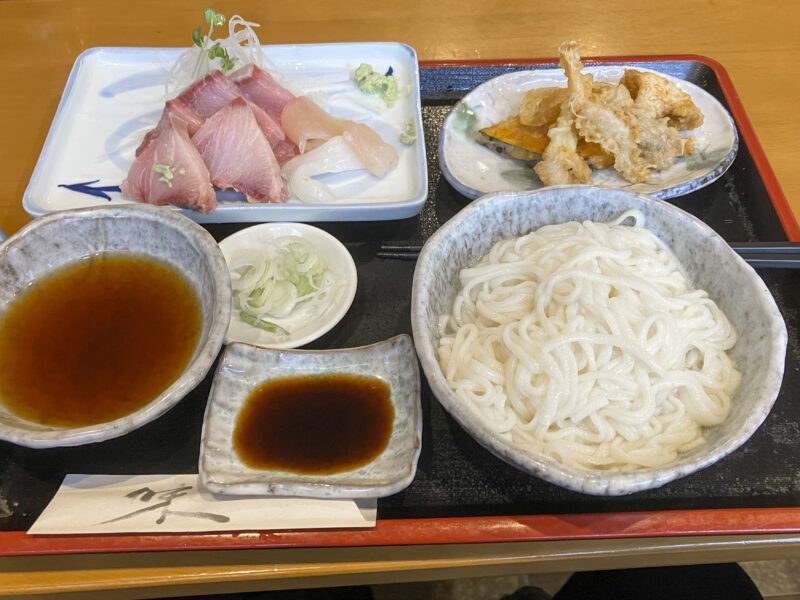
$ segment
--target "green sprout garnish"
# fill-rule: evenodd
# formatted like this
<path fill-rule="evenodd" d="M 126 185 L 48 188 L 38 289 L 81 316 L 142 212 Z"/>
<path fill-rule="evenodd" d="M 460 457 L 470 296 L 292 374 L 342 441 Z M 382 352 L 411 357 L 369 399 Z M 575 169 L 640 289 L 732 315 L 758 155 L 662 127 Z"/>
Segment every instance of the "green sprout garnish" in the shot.
<path fill-rule="evenodd" d="M 217 58 L 221 59 L 221 68 L 223 72 L 230 71 L 234 66 L 234 59 L 230 57 L 225 49 L 217 42 L 211 45 L 211 36 L 215 26 L 221 26 L 225 24 L 226 20 L 225 15 L 216 12 L 212 9 L 208 8 L 203 11 L 204 20 L 209 24 L 209 30 L 205 37 L 202 36 L 202 27 L 198 27 L 192 33 L 192 39 L 194 43 L 204 51 L 211 60 Z"/>
<path fill-rule="evenodd" d="M 206 22 L 210 24 L 209 37 L 214 26 L 220 26 L 224 25 L 226 21 L 226 16 L 220 13 L 216 13 L 212 8 L 208 8 L 203 11 L 203 16 Z"/>

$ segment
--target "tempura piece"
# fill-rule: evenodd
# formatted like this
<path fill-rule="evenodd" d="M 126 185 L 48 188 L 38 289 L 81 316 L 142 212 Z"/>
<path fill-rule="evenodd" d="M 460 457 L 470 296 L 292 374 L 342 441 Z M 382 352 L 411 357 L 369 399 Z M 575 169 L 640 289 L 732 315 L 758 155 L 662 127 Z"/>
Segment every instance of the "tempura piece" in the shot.
<path fill-rule="evenodd" d="M 564 42 L 559 48 L 559 62 L 567 77 L 567 88 L 551 87 L 531 89 L 525 93 L 518 114 L 479 131 L 476 140 L 502 156 L 532 162 L 542 157 L 534 168 L 544 185 L 590 182 L 591 168 L 600 169 L 612 166 L 629 182 L 647 182 L 653 170 L 668 169 L 678 157 L 692 155 L 695 139 L 681 135 L 680 130 L 694 129 L 702 125 L 704 116 L 689 95 L 668 79 L 658 74 L 628 69 L 618 83 L 595 82 L 591 74 L 584 73 L 576 42 Z"/>
<path fill-rule="evenodd" d="M 519 120 L 523 125 L 532 126 L 551 126 L 559 116 L 563 103 L 567 97 L 569 91 L 565 88 L 551 87 L 547 88 L 536 88 L 528 91 L 524 96 L 519 109 Z"/>
<path fill-rule="evenodd" d="M 542 153 L 550 142 L 547 132 L 554 123 L 549 123 L 544 126 L 528 126 L 521 124 L 519 116 L 515 115 L 501 122 L 478 131 L 475 138 L 478 142 L 502 156 L 526 162 L 533 163 L 542 159 Z M 576 149 L 579 155 L 584 158 L 593 168 L 603 168 L 613 165 L 614 161 L 613 156 L 605 152 L 599 144 L 587 141 L 579 136 Z"/>
<path fill-rule="evenodd" d="M 591 179 L 591 169 L 584 159 L 577 153 L 578 136 L 572 116 L 568 114 L 562 114 L 548 132 L 550 142 L 542 155 L 542 160 L 535 165 L 534 169 L 544 185 L 551 185 L 585 183 L 589 183 Z"/>
<path fill-rule="evenodd" d="M 667 116 L 669 125 L 679 130 L 690 130 L 701 126 L 704 120 L 703 114 L 693 102 L 690 95 L 682 90 L 672 82 L 656 73 L 639 71 L 632 69 L 626 69 L 620 83 L 627 88 L 637 108 L 650 113 L 653 117 L 659 119 Z"/>
<path fill-rule="evenodd" d="M 550 141 L 546 135 L 551 123 L 540 126 L 528 126 L 521 123 L 521 118 L 515 114 L 504 121 L 480 130 L 476 135 L 477 141 L 503 156 L 529 162 L 540 160 L 542 153 Z"/>
<path fill-rule="evenodd" d="M 654 168 L 660 170 L 670 166 L 678 156 L 683 156 L 687 149 L 686 139 L 674 128 L 668 126 L 668 118 L 656 118 L 651 111 L 637 106 L 627 89 L 623 85 L 598 87 L 593 90 L 585 85 L 585 75 L 581 74 L 582 66 L 575 41 L 562 44 L 559 51 L 569 83 L 570 96 L 566 103 L 574 116 L 576 129 L 587 141 L 599 144 L 604 151 L 614 156 L 614 167 L 628 182 L 645 182 Z"/>
<path fill-rule="evenodd" d="M 550 142 L 542 155 L 542 160 L 533 168 L 544 185 L 587 183 L 591 181 L 591 169 L 577 152 L 578 135 L 573 104 L 590 95 L 593 77 L 579 73 L 582 66 L 579 61 L 575 63 L 568 51 L 561 52 L 560 64 L 567 74 L 568 82 L 568 96 L 564 99 L 558 119 L 548 132 Z M 573 42 L 575 53 L 577 58 L 577 44 Z"/>
<path fill-rule="evenodd" d="M 579 137 L 577 147 L 577 151 L 580 156 L 584 157 L 591 167 L 598 169 L 602 169 L 614 165 L 614 157 L 603 150 L 601 146 L 594 142 L 588 142 L 583 137 Z"/>

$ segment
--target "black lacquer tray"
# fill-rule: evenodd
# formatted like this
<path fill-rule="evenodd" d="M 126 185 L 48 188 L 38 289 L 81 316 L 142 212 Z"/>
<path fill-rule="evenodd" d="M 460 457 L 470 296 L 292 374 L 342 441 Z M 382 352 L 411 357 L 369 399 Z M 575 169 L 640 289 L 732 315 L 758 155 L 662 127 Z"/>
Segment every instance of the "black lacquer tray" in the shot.
<path fill-rule="evenodd" d="M 747 444 L 715 465 L 657 489 L 622 497 L 595 497 L 566 490 L 520 472 L 487 452 L 455 423 L 434 398 L 423 379 L 423 446 L 415 481 L 401 493 L 379 500 L 378 527 L 367 531 L 299 532 L 277 536 L 267 532 L 245 538 L 229 534 L 138 536 L 30 536 L 24 533 L 45 507 L 67 473 L 135 474 L 196 473 L 201 424 L 213 370 L 199 387 L 162 418 L 122 438 L 80 447 L 36 450 L 0 442 L 0 554 L 243 547 L 371 545 L 429 543 L 769 531 L 800 531 L 800 413 L 800 369 L 800 270 L 760 270 L 784 316 L 790 334 L 784 385 L 770 416 Z M 469 202 L 448 184 L 439 170 L 436 148 L 442 121 L 459 98 L 478 84 L 499 74 L 542 64 L 518 60 L 500 64 L 472 63 L 422 64 L 420 73 L 426 146 L 428 150 L 429 198 L 418 216 L 398 221 L 338 223 L 314 223 L 338 237 L 354 255 L 360 281 L 354 303 L 342 322 L 309 348 L 344 348 L 368 344 L 410 331 L 410 297 L 415 261 L 377 257 L 381 242 L 420 243 Z M 797 240 L 800 233 L 724 69 L 703 57 L 651 57 L 623 60 L 692 81 L 716 97 L 733 115 L 740 133 L 740 148 L 732 167 L 713 185 L 669 201 L 705 221 L 730 242 Z M 218 241 L 246 225 L 208 225 Z"/>

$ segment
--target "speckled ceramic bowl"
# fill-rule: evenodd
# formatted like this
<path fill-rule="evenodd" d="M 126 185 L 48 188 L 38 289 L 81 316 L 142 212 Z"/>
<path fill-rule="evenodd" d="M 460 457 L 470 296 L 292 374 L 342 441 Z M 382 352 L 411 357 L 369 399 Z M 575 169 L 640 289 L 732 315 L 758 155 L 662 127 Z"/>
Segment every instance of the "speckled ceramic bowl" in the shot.
<path fill-rule="evenodd" d="M 420 379 L 411 336 L 403 334 L 379 343 L 362 347 L 338 350 L 289 350 L 262 348 L 240 343 L 233 343 L 227 347 L 217 368 L 203 425 L 199 466 L 200 480 L 209 491 L 221 494 L 295 496 L 330 498 L 384 497 L 404 489 L 413 480 L 421 447 L 421 432 Z M 254 389 L 269 380 L 288 376 L 321 375 L 332 373 L 378 377 L 389 384 L 394 413 L 393 427 L 387 447 L 375 460 L 357 469 L 329 475 L 309 475 L 280 471 L 255 469 L 247 466 L 239 458 L 233 446 L 233 434 L 238 416 L 244 402 Z"/>
<path fill-rule="evenodd" d="M 657 487 L 712 464 L 742 445 L 762 423 L 776 399 L 782 381 L 787 340 L 786 327 L 773 298 L 760 277 L 712 229 L 694 217 L 665 202 L 631 192 L 580 186 L 549 187 L 533 192 L 510 192 L 488 195 L 468 205 L 428 240 L 417 262 L 412 291 L 412 322 L 414 339 L 423 369 L 436 397 L 452 416 L 488 450 L 520 469 L 555 484 L 581 492 L 599 495 L 620 495 Z M 606 221 L 631 208 L 640 210 L 646 216 L 646 226 L 670 246 L 685 267 L 694 285 L 704 289 L 721 307 L 737 329 L 740 338 L 730 353 L 743 375 L 741 385 L 733 398 L 731 411 L 725 423 L 705 431 L 707 443 L 684 454 L 668 465 L 629 472 L 598 472 L 566 467 L 550 458 L 523 450 L 495 436 L 449 388 L 437 360 L 437 319 L 441 314 L 450 312 L 459 270 L 476 262 L 497 240 L 518 236 L 546 224 L 578 220 Z"/>
<path fill-rule="evenodd" d="M 219 353 L 230 318 L 230 281 L 224 257 L 211 235 L 190 219 L 166 208 L 133 204 L 56 212 L 37 218 L 0 246 L 0 316 L 21 289 L 51 272 L 85 257 L 105 252 L 123 252 L 155 257 L 179 269 L 190 281 L 198 295 L 202 310 L 202 330 L 197 347 L 188 365 L 178 379 L 153 401 L 127 416 L 108 422 L 79 428 L 65 428 L 45 426 L 22 419 L 5 408 L 0 397 L 0 439 L 31 447 L 72 446 L 105 440 L 125 434 L 157 418 L 173 406 L 203 379 Z"/>

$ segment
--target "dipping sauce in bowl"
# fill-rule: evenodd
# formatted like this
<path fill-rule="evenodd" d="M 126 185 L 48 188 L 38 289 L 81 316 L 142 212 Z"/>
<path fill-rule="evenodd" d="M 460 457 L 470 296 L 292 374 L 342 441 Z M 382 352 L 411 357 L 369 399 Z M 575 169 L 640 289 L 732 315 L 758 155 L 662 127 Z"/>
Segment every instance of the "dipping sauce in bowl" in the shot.
<path fill-rule="evenodd" d="M 347 374 L 330 374 L 310 377 L 288 377 L 270 380 L 256 388 L 245 401 L 234 430 L 233 441 L 237 453 L 242 462 L 252 468 L 278 470 L 304 474 L 325 475 L 355 469 L 369 463 L 384 451 L 390 439 L 394 417 L 389 384 L 376 377 L 365 377 Z"/>
<path fill-rule="evenodd" d="M 177 212 L 157 205 L 121 204 L 55 212 L 38 217 L 0 245 L 0 439 L 36 449 L 96 443 L 127 434 L 160 417 L 200 384 L 217 357 L 230 319 L 230 279 L 224 257 L 213 237 L 204 228 Z"/>
<path fill-rule="evenodd" d="M 152 257 L 122 253 L 101 253 L 66 265 L 24 289 L 10 305 L 0 323 L 0 396 L 10 411 L 27 420 L 44 425 L 63 427 L 81 427 L 114 420 L 136 411 L 156 398 L 178 378 L 189 362 L 196 348 L 202 328 L 202 314 L 198 297 L 187 278 L 175 268 Z"/>

